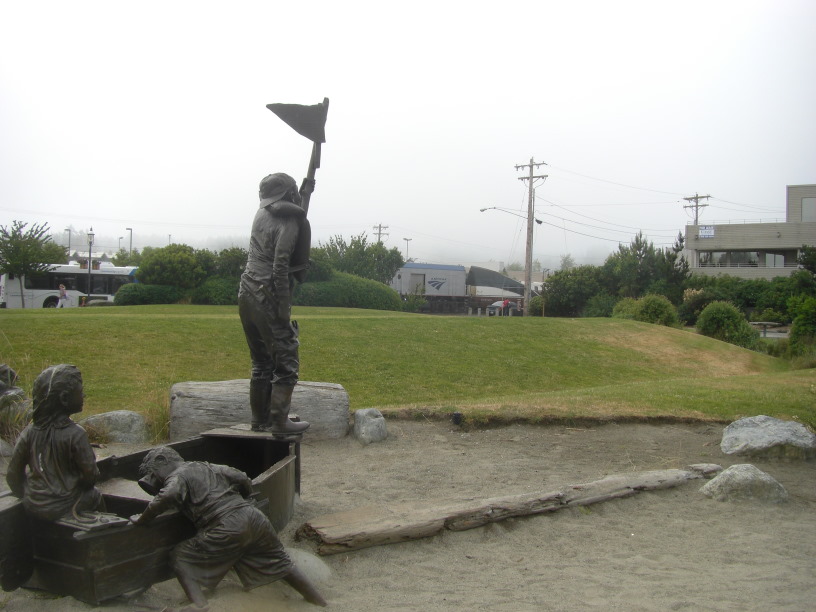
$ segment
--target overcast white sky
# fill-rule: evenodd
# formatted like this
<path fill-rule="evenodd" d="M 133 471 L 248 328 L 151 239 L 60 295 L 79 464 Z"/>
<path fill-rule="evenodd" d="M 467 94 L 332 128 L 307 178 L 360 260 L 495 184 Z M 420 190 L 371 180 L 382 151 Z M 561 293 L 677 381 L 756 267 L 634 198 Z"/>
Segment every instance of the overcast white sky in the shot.
<path fill-rule="evenodd" d="M 314 104 L 330 97 L 326 142 L 310 211 L 314 242 L 366 233 L 375 240 L 375 225 L 388 226 L 384 243 L 422 261 L 448 264 L 524 260 L 525 220 L 502 211 L 479 209 L 494 206 L 525 214 L 527 194 L 515 165 L 546 162 L 536 173 L 550 176 L 538 185 L 534 258 L 554 269 L 565 252 L 581 263 L 597 263 L 641 229 L 656 244 L 669 244 L 690 219 L 683 197 L 712 194 L 700 222 L 785 219 L 785 185 L 816 182 L 816 3 L 811 0 L 643 2 L 481 2 L 477 1 L 345 2 L 41 2 L 0 2 L 0 226 L 15 220 L 49 224 L 64 244 L 67 226 L 84 232 L 93 225 L 99 247 L 127 246 L 131 226 L 134 247 L 165 246 L 170 240 L 200 247 L 246 246 L 261 177 L 282 170 L 299 180 L 305 175 L 312 145 L 264 107 L 271 102 Z"/>

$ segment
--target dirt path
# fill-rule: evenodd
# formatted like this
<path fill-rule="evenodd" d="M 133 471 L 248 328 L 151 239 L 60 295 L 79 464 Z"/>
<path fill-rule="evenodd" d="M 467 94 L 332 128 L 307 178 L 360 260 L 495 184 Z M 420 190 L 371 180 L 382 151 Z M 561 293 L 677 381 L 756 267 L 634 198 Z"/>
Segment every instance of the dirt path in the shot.
<path fill-rule="evenodd" d="M 303 444 L 302 498 L 293 521 L 281 535 L 322 588 L 333 610 L 355 612 L 363 610 L 489 610 L 493 611 L 560 610 L 810 610 L 816 600 L 816 529 L 816 463 L 751 462 L 787 487 L 792 501 L 780 506 L 715 502 L 697 493 L 701 482 L 585 508 L 564 510 L 541 516 L 510 520 L 469 531 L 316 559 L 311 543 L 294 541 L 295 528 L 312 517 L 370 504 L 546 491 L 616 473 L 687 466 L 692 463 L 711 462 L 726 466 L 747 461 L 722 455 L 719 448 L 721 425 L 602 425 L 594 427 L 516 426 L 466 432 L 447 423 L 390 421 L 388 441 L 363 447 L 353 439 Z M 275 584 L 245 594 L 229 577 L 211 598 L 212 611 L 314 610 L 285 585 Z M 0 595 L 2 610 L 89 610 L 93 608 L 67 598 L 54 600 L 23 591 Z M 156 609 L 184 600 L 174 581 L 156 585 L 135 601 L 105 606 L 107 612 Z"/>

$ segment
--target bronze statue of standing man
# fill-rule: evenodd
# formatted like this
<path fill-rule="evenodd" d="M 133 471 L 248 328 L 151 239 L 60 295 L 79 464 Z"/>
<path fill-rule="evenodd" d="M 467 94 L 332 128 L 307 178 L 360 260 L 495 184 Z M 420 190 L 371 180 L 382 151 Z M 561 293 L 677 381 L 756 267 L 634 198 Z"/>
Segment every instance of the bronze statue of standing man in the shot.
<path fill-rule="evenodd" d="M 253 221 L 248 258 L 239 289 L 239 314 L 250 352 L 252 367 L 250 386 L 251 427 L 253 431 L 268 431 L 283 439 L 291 438 L 303 433 L 310 425 L 306 422 L 293 422 L 288 416 L 293 390 L 299 375 L 298 331 L 296 322 L 290 319 L 291 295 L 296 280 L 302 280 L 308 261 L 311 233 L 305 210 L 301 207 L 301 198 L 314 190 L 314 180 L 306 178 L 299 190 L 293 177 L 283 173 L 267 175 L 261 182 L 259 190 L 260 206 Z"/>

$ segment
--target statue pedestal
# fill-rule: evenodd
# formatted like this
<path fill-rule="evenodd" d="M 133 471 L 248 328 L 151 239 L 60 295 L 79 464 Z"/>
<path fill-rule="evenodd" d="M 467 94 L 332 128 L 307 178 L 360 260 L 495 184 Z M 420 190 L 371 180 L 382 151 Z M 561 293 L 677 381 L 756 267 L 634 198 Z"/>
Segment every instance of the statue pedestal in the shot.
<path fill-rule="evenodd" d="M 205 382 L 181 382 L 171 387 L 169 436 L 171 440 L 180 440 L 198 435 L 208 430 L 250 423 L 251 415 L 249 404 L 249 378 L 227 381 Z M 341 385 L 332 383 L 300 381 L 295 387 L 291 401 L 290 414 L 297 414 L 301 420 L 309 422 L 311 427 L 303 435 L 310 441 L 343 438 L 349 432 L 349 395 Z"/>

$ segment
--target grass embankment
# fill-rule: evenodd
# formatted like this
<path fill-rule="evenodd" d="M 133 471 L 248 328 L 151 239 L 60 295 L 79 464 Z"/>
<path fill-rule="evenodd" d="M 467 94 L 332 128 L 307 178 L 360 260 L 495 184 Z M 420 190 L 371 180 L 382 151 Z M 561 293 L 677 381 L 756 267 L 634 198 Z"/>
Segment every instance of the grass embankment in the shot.
<path fill-rule="evenodd" d="M 591 319 L 440 317 L 346 309 L 295 308 L 301 331 L 301 379 L 341 383 L 349 393 L 352 410 L 377 406 L 384 414 L 437 416 L 459 411 L 471 422 L 526 420 L 531 422 L 634 419 L 727 420 L 762 413 L 816 425 L 816 370 L 791 371 L 786 362 L 684 331 L 623 320 Z M 145 306 L 34 311 L 0 310 L 0 360 L 16 369 L 27 392 L 37 374 L 46 366 L 62 362 L 75 363 L 84 373 L 87 414 L 117 409 L 134 410 L 146 414 L 158 436 L 166 432 L 170 386 L 185 380 L 213 381 L 249 377 L 249 356 L 235 307 Z"/>

